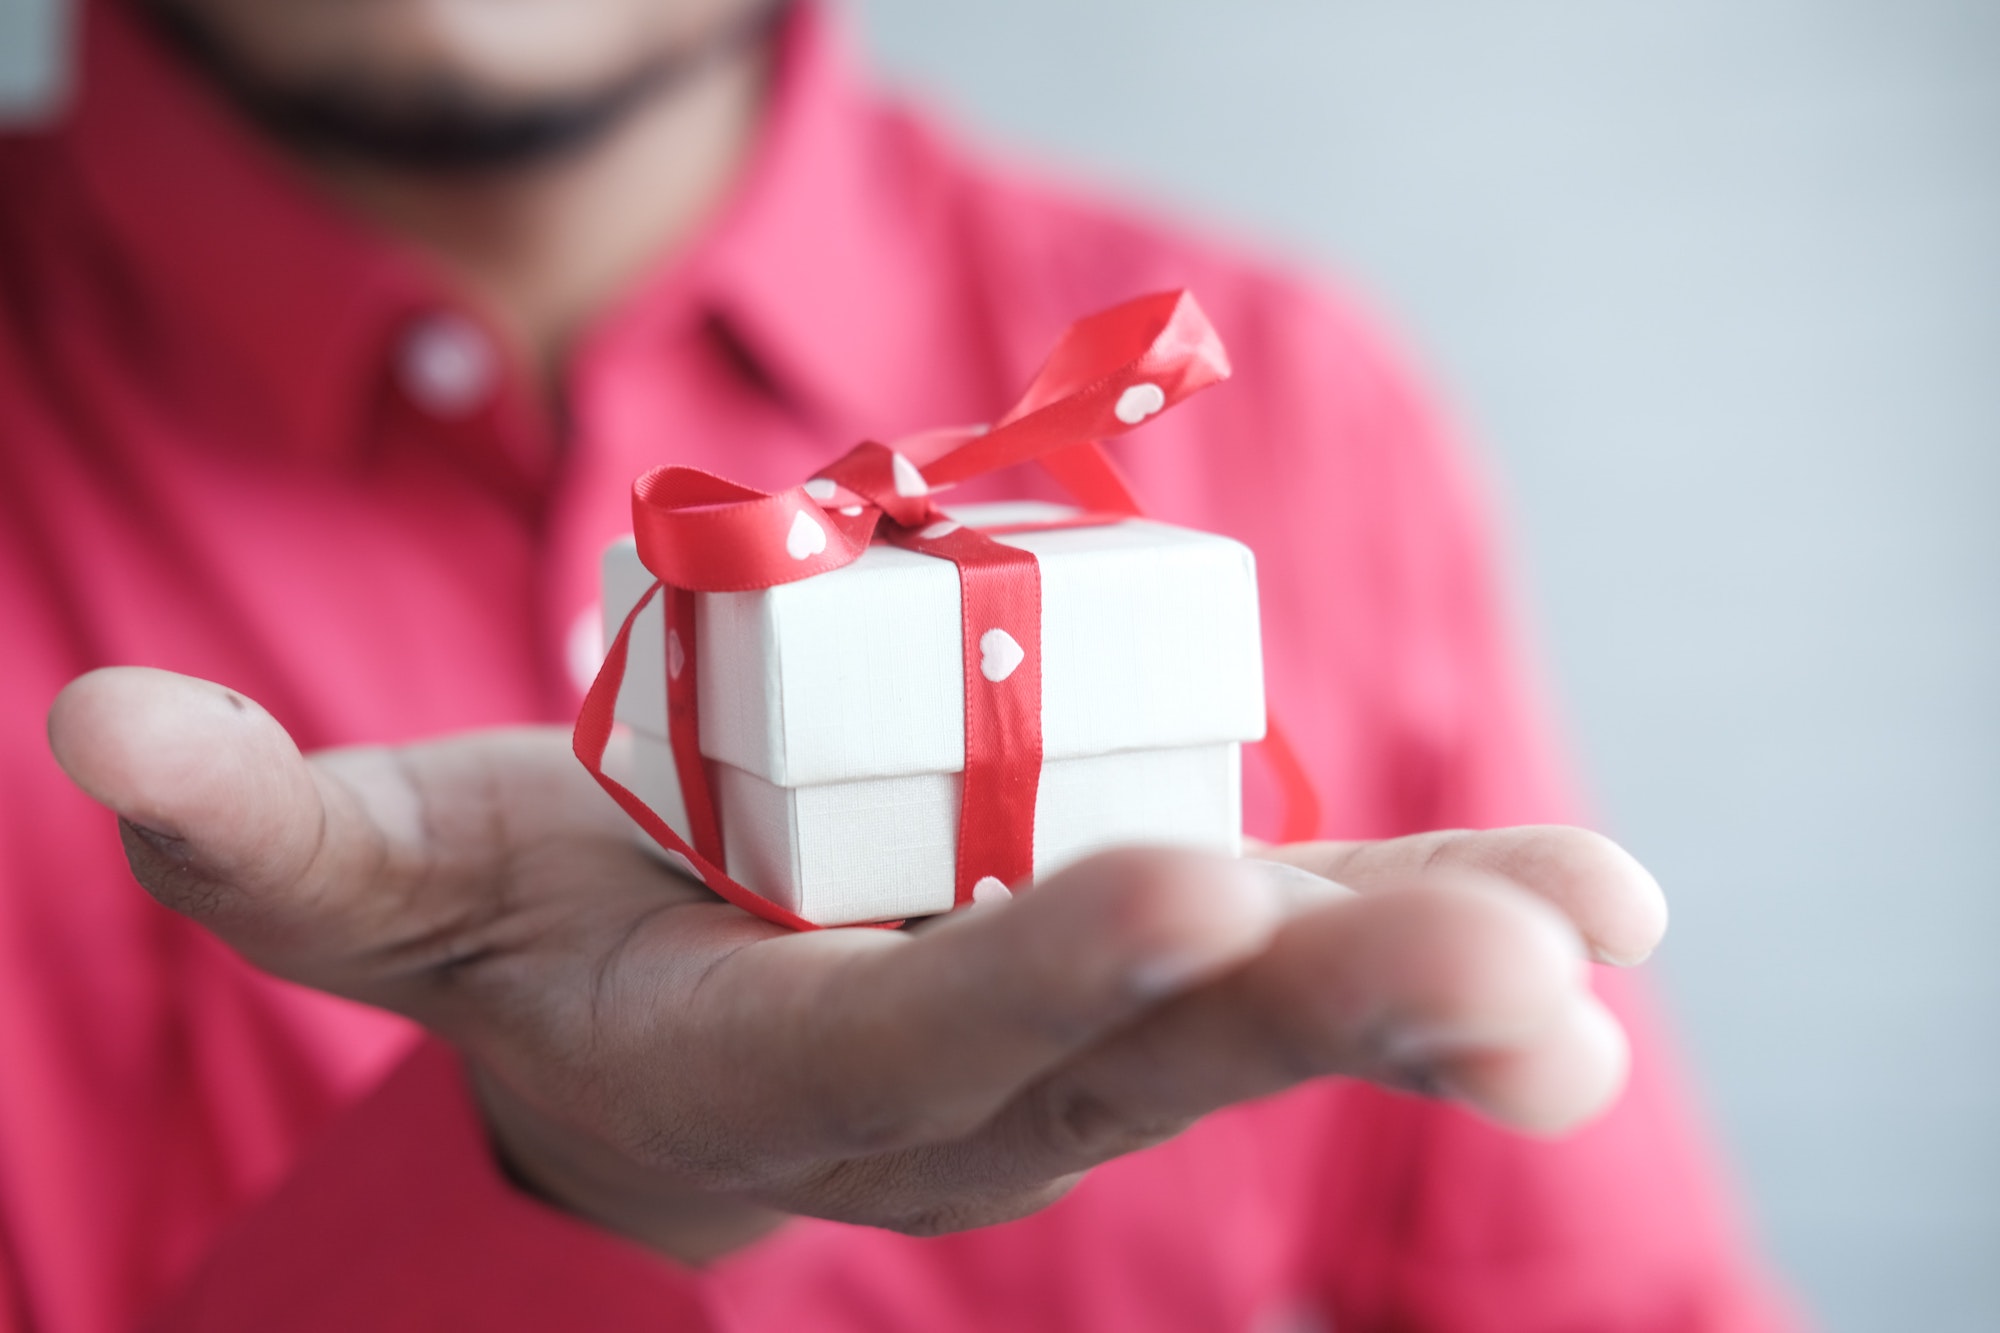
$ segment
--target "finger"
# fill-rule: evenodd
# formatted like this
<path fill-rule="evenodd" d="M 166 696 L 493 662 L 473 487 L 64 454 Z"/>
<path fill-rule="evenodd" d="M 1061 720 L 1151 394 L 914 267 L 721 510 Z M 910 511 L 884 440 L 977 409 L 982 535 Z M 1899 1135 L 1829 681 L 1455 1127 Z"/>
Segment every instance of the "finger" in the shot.
<path fill-rule="evenodd" d="M 1023 1087 L 1090 1043 L 1170 996 L 1200 985 L 1260 953 L 1283 917 L 1283 896 L 1253 864 L 1182 852 L 1126 849 L 1077 864 L 1009 903 L 962 913 L 922 934 L 850 930 L 775 938 L 735 952 L 712 967 L 677 1012 L 650 1023 L 638 1044 L 673 1045 L 673 1075 L 660 1092 L 680 1106 L 692 1092 L 705 1101 L 692 1116 L 655 1117 L 730 1127 L 740 1142 L 799 1162 L 849 1157 L 961 1137 L 985 1121 Z M 638 984 L 659 970 L 641 953 L 632 959 Z"/>
<path fill-rule="evenodd" d="M 1627 966 L 1644 960 L 1657 946 L 1667 927 L 1667 905 L 1656 879 L 1618 844 L 1592 831 L 1564 826 L 1533 826 L 1486 831 L 1443 831 L 1381 842 L 1313 843 L 1266 848 L 1260 855 L 1302 868 L 1365 893 L 1396 889 L 1435 871 L 1462 871 L 1496 876 L 1552 903 L 1575 925 L 1598 961 Z"/>
<path fill-rule="evenodd" d="M 1420 1077 L 1430 1091 L 1450 1096 L 1517 1130 L 1552 1137 L 1572 1131 L 1608 1109 L 1624 1085 L 1631 1058 L 1625 1033 L 1608 1009 L 1592 995 L 1583 995 L 1564 1009 L 1559 1019 L 1532 1040 L 1493 1047 L 1476 1046 L 1435 1053 Z"/>
<path fill-rule="evenodd" d="M 1602 1107 L 1623 1076 L 1622 1054 L 1597 1018 L 1577 1014 L 1594 1010 L 1575 933 L 1541 901 L 1492 878 L 1460 874 L 1391 894 L 1335 901 L 1292 920 L 1254 963 L 1176 1000 L 1075 1058 L 1010 1104 L 985 1130 L 951 1149 L 930 1154 L 915 1179 L 948 1179 L 974 1195 L 1006 1200 L 1170 1136 L 1210 1111 L 1332 1073 L 1446 1090 L 1500 1121 L 1539 1130 L 1566 1126 Z M 918 1213 L 930 1196 L 905 1188 L 902 1198 Z"/>
<path fill-rule="evenodd" d="M 234 690 L 185 676 L 142 668 L 111 668 L 72 681 L 51 707 L 48 730 L 55 757 L 83 790 L 119 814 L 131 867 L 143 885 L 168 906 L 199 919 L 258 964 L 292 979 L 372 999 L 370 988 L 397 976 L 445 965 L 468 947 L 499 907 L 492 889 L 499 868 L 528 843 L 600 834 L 613 822 L 552 734 L 492 733 L 410 750 L 339 750 L 308 761 L 271 715 Z"/>

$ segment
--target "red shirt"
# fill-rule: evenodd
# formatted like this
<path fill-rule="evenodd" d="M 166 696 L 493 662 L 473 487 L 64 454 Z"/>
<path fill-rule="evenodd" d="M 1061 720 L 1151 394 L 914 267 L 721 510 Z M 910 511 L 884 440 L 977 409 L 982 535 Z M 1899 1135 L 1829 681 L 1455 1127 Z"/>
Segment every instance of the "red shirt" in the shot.
<path fill-rule="evenodd" d="M 1625 979 L 1602 979 L 1638 1044 L 1632 1089 L 1604 1121 L 1560 1145 L 1515 1138 L 1452 1108 L 1334 1081 L 1212 1117 L 1174 1142 L 1102 1168 L 1067 1200 L 1021 1223 L 931 1240 L 804 1220 L 697 1274 L 518 1195 L 496 1174 L 454 1058 L 393 1018 L 267 979 L 132 886 L 110 823 L 47 758 L 40 714 L 63 682 L 101 663 L 149 663 L 224 681 L 264 702 L 307 747 L 571 716 L 590 649 L 598 550 L 627 524 L 627 484 L 647 465 L 679 460 L 767 488 L 795 482 L 860 439 L 989 417 L 1008 402 L 1069 319 L 1148 289 L 1194 288 L 1229 344 L 1239 375 L 1116 447 L 1140 493 L 1161 517 L 1241 537 L 1259 554 L 1270 687 L 1343 837 L 1557 819 L 1573 813 L 1496 596 L 1473 490 L 1426 403 L 1348 308 L 1290 275 L 968 155 L 923 120 L 852 85 L 820 15 L 805 10 L 785 30 L 777 89 L 753 163 L 707 231 L 606 314 L 574 356 L 560 430 L 538 412 L 477 312 L 413 255 L 337 211 L 108 5 L 86 11 L 81 100 L 53 131 L 0 139 L 0 727 L 0 1327 L 97 1333 L 170 1310 L 167 1327 L 214 1329 L 1277 1329 L 1768 1329 L 1783 1324 L 1741 1255 L 1644 1008 Z M 1249 828 L 1270 831 L 1274 798 L 1251 765 Z M 1025 473 L 971 487 L 966 499 L 1047 491 Z"/>

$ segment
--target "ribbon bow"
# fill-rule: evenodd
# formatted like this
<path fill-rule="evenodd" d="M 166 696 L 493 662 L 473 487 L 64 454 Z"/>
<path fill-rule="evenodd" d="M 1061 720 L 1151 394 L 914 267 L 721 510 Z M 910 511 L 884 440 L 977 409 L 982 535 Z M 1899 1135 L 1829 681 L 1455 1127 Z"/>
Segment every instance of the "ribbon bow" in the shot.
<path fill-rule="evenodd" d="M 764 919 L 796 929 L 817 928 L 726 875 L 717 815 L 699 748 L 694 593 L 764 589 L 850 565 L 876 540 L 952 561 L 960 576 L 965 686 L 965 754 L 954 900 L 962 906 L 989 880 L 1001 885 L 1032 876 L 1035 800 L 1042 760 L 1039 569 L 1033 555 L 954 522 L 935 504 L 935 493 L 972 477 L 1030 460 L 1038 460 L 1089 512 L 1050 527 L 1113 521 L 1143 512 L 1100 445 L 1231 374 L 1223 344 L 1192 296 L 1184 291 L 1147 295 L 1078 321 L 1065 332 L 1021 399 L 990 428 L 931 432 L 888 445 L 864 442 L 798 486 L 768 494 L 686 466 L 655 467 L 633 483 L 634 534 L 639 558 L 658 580 L 627 614 L 582 705 L 574 735 L 574 751 L 600 784 L 680 865 L 724 899 Z M 685 839 L 602 767 L 635 620 L 661 590 L 666 590 L 668 730 L 693 841 Z M 1310 837 L 1318 815 L 1303 769 L 1274 728 L 1265 743 L 1287 797 L 1286 837 Z"/>

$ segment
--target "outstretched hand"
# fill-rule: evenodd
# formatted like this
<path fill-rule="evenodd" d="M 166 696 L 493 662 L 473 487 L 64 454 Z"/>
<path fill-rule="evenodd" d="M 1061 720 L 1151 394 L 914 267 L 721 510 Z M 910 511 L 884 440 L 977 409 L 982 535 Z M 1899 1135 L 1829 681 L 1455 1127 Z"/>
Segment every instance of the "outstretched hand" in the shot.
<path fill-rule="evenodd" d="M 267 712 L 222 686 L 160 671 L 114 667 L 73 681 L 50 710 L 50 744 L 73 781 L 119 815 L 127 853 L 141 884 L 273 974 L 409 1015 L 464 1051 L 494 1137 L 517 1177 L 554 1202 L 687 1260 L 708 1260 L 798 1213 L 927 1234 L 999 1222 L 1045 1207 L 1094 1165 L 1170 1137 L 1208 1111 L 1333 1073 L 1455 1097 L 1498 1121 L 1536 1132 L 1564 1131 L 1605 1107 L 1623 1083 L 1625 1040 L 1588 988 L 1584 958 L 1628 964 L 1651 952 L 1666 925 L 1660 890 L 1636 862 L 1601 836 L 1557 827 L 1270 848 L 1244 861 L 1166 850 L 1122 850 L 1075 865 L 1016 898 L 903 930 L 839 929 L 793 934 L 750 917 L 662 867 L 570 755 L 567 732 L 547 728 L 481 732 L 408 747 L 334 750 L 305 758 Z"/>

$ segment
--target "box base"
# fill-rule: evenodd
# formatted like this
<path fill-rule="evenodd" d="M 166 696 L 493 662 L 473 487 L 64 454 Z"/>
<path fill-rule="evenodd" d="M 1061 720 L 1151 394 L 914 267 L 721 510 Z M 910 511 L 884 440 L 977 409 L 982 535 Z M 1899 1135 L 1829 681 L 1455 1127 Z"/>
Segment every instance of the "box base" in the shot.
<path fill-rule="evenodd" d="M 818 925 L 845 925 L 948 912 L 953 905 L 961 775 L 953 773 L 924 774 L 785 788 L 724 763 L 709 761 L 710 778 L 720 811 L 727 870 L 745 886 Z M 1241 851 L 1241 746 L 1228 744 L 1121 752 L 1045 763 L 1038 792 L 1035 837 L 1037 878 L 1045 877 L 1096 852 L 1131 844 L 1169 845 L 1236 855 Z M 671 748 L 659 739 L 634 732 L 631 739 L 631 788 L 678 831 L 687 827 Z"/>

